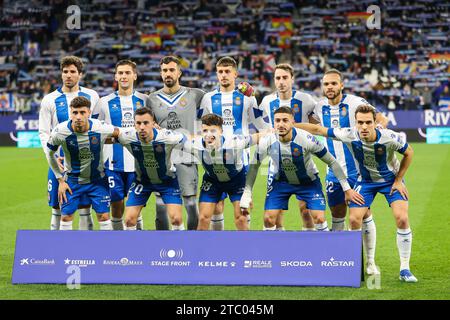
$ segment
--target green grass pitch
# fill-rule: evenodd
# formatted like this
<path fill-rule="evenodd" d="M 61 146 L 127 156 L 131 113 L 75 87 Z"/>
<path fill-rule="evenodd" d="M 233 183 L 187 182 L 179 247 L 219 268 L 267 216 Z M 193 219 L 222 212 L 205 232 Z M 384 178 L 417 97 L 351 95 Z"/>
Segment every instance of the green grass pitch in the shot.
<path fill-rule="evenodd" d="M 450 251 L 450 196 L 448 187 L 450 182 L 450 149 L 448 145 L 413 144 L 415 152 L 413 163 L 407 174 L 406 179 L 410 197 L 410 220 L 413 233 L 413 247 L 411 263 L 411 269 L 419 280 L 416 284 L 401 283 L 398 279 L 399 261 L 396 243 L 396 228 L 389 208 L 383 197 L 379 195 L 372 206 L 377 228 L 377 243 L 376 260 L 381 270 L 380 289 L 369 289 L 365 283 L 359 288 L 257 286 L 259 287 L 241 286 L 115 285 L 82 285 L 80 290 L 68 290 L 65 285 L 11 285 L 11 279 L 16 229 L 49 229 L 50 211 L 47 205 L 46 181 L 47 165 L 41 149 L 0 148 L 0 191 L 1 207 L 0 240 L 0 299 L 190 299 L 364 299 L 450 299 L 450 261 L 448 255 Z M 260 174 L 255 187 L 251 229 L 261 231 L 266 178 Z M 296 202 L 292 196 L 289 211 L 285 216 L 285 225 L 288 230 L 298 230 L 301 225 Z M 154 229 L 154 196 L 144 212 L 145 229 Z M 226 229 L 234 229 L 230 203 L 226 202 Z M 324 181 L 324 164 L 315 160 L 321 172 L 322 181 Z M 331 217 L 327 210 L 328 221 L 331 226 Z M 77 219 L 73 226 L 78 226 Z"/>

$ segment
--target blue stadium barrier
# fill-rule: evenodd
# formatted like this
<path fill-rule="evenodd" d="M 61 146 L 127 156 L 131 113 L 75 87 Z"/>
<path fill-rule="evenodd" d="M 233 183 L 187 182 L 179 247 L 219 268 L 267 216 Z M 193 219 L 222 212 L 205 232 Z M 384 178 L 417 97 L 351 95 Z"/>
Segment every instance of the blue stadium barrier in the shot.
<path fill-rule="evenodd" d="M 14 284 L 39 283 L 64 284 L 69 283 L 92 284 L 155 284 L 252 285 L 314 286 L 335 286 L 360 287 L 362 259 L 362 239 L 361 232 L 297 232 L 293 231 L 277 232 L 250 231 L 246 232 L 228 231 L 186 231 L 180 232 L 166 231 L 55 231 L 19 230 L 17 234 L 12 282 Z"/>

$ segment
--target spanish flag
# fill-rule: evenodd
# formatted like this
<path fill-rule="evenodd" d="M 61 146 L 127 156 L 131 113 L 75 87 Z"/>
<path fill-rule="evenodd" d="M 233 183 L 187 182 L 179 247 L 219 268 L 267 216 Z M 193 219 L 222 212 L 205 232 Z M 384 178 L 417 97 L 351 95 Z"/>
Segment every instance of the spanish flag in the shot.
<path fill-rule="evenodd" d="M 272 18 L 272 27 L 277 29 L 281 32 L 288 31 L 292 32 L 293 30 L 293 26 L 292 19 L 291 17 L 287 17 L 285 18 Z"/>
<path fill-rule="evenodd" d="M 161 38 L 164 39 L 171 39 L 176 32 L 175 27 L 173 23 L 157 23 L 156 26 L 157 31 Z"/>
<path fill-rule="evenodd" d="M 356 22 L 361 20 L 363 21 L 367 21 L 368 18 L 372 15 L 371 13 L 363 12 L 350 12 L 346 14 L 346 15 L 349 22 Z"/>
<path fill-rule="evenodd" d="M 159 34 L 142 34 L 140 40 L 141 44 L 147 44 L 151 42 L 151 44 L 152 42 L 154 47 L 161 47 L 162 42 L 160 37 Z"/>

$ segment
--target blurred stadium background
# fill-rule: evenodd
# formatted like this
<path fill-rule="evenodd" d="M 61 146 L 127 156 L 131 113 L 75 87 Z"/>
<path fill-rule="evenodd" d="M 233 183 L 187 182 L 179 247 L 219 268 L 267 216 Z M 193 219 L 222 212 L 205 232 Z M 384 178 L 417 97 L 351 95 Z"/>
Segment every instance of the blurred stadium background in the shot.
<path fill-rule="evenodd" d="M 448 299 L 450 266 L 448 262 L 449 234 L 448 164 L 450 160 L 450 88 L 449 2 L 444 0 L 378 1 L 241 1 L 231 0 L 213 1 L 53 1 L 3 1 L 0 22 L 0 145 L 9 147 L 0 148 L 0 196 L 2 207 L 0 249 L 0 298 L 7 299 L 187 299 Z M 295 67 L 297 88 L 321 97 L 320 80 L 324 71 L 334 67 L 344 72 L 346 91 L 364 97 L 390 118 L 392 129 L 405 132 L 415 149 L 415 159 L 406 179 L 410 194 L 410 214 L 414 237 L 412 263 L 420 282 L 412 287 L 397 281 L 398 256 L 395 245 L 395 225 L 383 197 L 376 198 L 374 209 L 378 232 L 377 258 L 382 272 L 381 288 L 369 288 L 363 282 L 362 289 L 328 288 L 152 286 L 82 286 L 82 290 L 69 290 L 63 286 L 31 285 L 11 286 L 11 271 L 14 251 L 15 231 L 19 229 L 48 229 L 49 211 L 46 202 L 46 181 L 47 167 L 37 134 L 39 104 L 42 97 L 60 86 L 59 58 L 68 54 L 82 57 L 86 64 L 86 71 L 81 85 L 97 90 L 101 97 L 114 90 L 113 67 L 117 60 L 127 58 L 137 62 L 139 74 L 136 89 L 147 94 L 161 87 L 159 72 L 159 59 L 166 54 L 176 54 L 184 60 L 182 85 L 210 90 L 216 85 L 215 62 L 219 56 L 231 55 L 238 61 L 240 80 L 247 80 L 256 88 L 258 102 L 266 94 L 273 91 L 272 72 L 276 63 L 289 62 Z M 265 183 L 264 177 L 259 175 L 256 187 L 262 197 L 255 200 L 252 229 L 261 231 Z M 81 28 L 69 30 L 67 8 L 75 3 L 81 10 Z M 381 29 L 369 29 L 367 7 L 374 4 L 379 6 L 381 15 Z M 298 230 L 300 223 L 296 203 L 292 199 L 286 219 L 287 230 Z M 154 229 L 153 197 L 143 216 L 147 229 Z M 230 207 L 226 208 L 226 229 L 233 229 Z M 323 181 L 325 168 L 318 163 Z M 15 146 L 36 148 L 19 149 Z"/>

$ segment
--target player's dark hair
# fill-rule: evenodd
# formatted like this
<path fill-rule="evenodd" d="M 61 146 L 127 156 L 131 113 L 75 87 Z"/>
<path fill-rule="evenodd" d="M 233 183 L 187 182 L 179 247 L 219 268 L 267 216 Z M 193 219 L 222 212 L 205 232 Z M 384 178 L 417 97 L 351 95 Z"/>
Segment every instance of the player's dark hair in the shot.
<path fill-rule="evenodd" d="M 77 96 L 72 100 L 70 104 L 70 108 L 79 108 L 86 107 L 90 109 L 91 105 L 91 104 L 90 100 L 85 97 L 81 96 Z"/>
<path fill-rule="evenodd" d="M 117 62 L 115 66 L 114 73 L 116 73 L 119 66 L 126 65 L 131 66 L 134 73 L 137 73 L 137 67 L 136 63 L 130 60 L 126 59 L 125 59 Z"/>
<path fill-rule="evenodd" d="M 231 57 L 230 56 L 226 56 L 219 59 L 216 64 L 216 68 L 220 66 L 223 67 L 231 66 L 235 69 L 237 69 L 237 64 L 235 60 Z"/>
<path fill-rule="evenodd" d="M 171 62 L 175 62 L 180 70 L 181 68 L 181 62 L 179 58 L 175 56 L 170 56 L 164 56 L 160 61 L 160 67 L 163 64 L 169 64 Z"/>
<path fill-rule="evenodd" d="M 281 69 L 290 73 L 292 78 L 293 76 L 294 78 L 294 68 L 289 64 L 286 63 L 276 64 L 274 71 L 278 70 L 276 69 Z"/>
<path fill-rule="evenodd" d="M 343 82 L 344 80 L 342 73 L 338 70 L 333 68 L 329 70 L 324 73 L 324 76 L 328 74 L 338 74 L 340 78 L 340 81 Z"/>
<path fill-rule="evenodd" d="M 219 115 L 213 114 L 208 114 L 201 117 L 201 121 L 203 125 L 214 126 L 219 126 L 221 129 L 223 124 L 223 119 Z"/>
<path fill-rule="evenodd" d="M 274 115 L 279 113 L 288 114 L 294 116 L 294 112 L 293 112 L 292 108 L 283 106 L 278 108 L 274 111 Z"/>
<path fill-rule="evenodd" d="M 134 118 L 135 117 L 138 115 L 143 115 L 148 114 L 153 118 L 151 119 L 155 119 L 154 113 L 153 110 L 147 107 L 143 107 L 136 109 L 136 110 L 134 114 Z"/>
<path fill-rule="evenodd" d="M 84 68 L 84 64 L 80 58 L 75 56 L 67 56 L 63 58 L 62 59 L 60 63 L 60 69 L 62 72 L 63 68 L 67 67 L 71 65 L 75 65 L 79 73 L 82 73 Z"/>
<path fill-rule="evenodd" d="M 370 105 L 366 104 L 362 104 L 364 105 L 360 105 L 356 108 L 355 115 L 355 120 L 358 113 L 364 113 L 362 114 L 372 113 L 375 122 L 376 116 L 376 111 L 374 107 Z"/>

